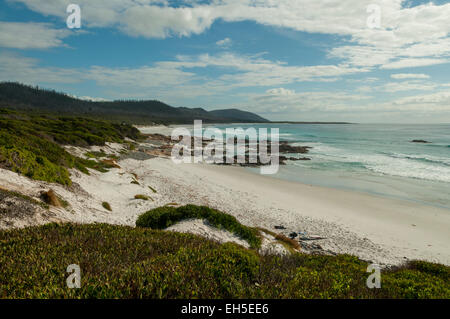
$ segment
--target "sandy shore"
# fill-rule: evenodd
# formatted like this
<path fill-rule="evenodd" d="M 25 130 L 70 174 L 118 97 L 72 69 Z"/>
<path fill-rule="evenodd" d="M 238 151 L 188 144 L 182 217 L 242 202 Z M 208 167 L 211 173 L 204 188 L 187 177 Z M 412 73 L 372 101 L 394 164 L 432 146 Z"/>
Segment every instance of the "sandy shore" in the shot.
<path fill-rule="evenodd" d="M 69 187 L 32 180 L 12 172 L 0 169 L 0 187 L 38 199 L 42 191 L 53 189 L 71 205 L 67 208 L 52 208 L 30 218 L 2 219 L 0 228 L 22 227 L 56 221 L 67 221 L 83 223 L 99 222 L 134 226 L 137 217 L 145 211 L 171 203 L 179 205 L 188 204 L 207 205 L 235 216 L 241 222 L 250 226 L 264 227 L 269 230 L 287 235 L 292 231 L 305 233 L 309 236 L 317 236 L 326 238 L 312 242 L 333 253 L 347 253 L 355 255 L 365 260 L 387 265 L 399 264 L 409 259 L 421 259 L 450 264 L 449 232 L 450 228 L 450 211 L 430 206 L 423 206 L 405 201 L 389 199 L 353 192 L 306 185 L 277 179 L 253 173 L 244 168 L 201 164 L 176 164 L 166 158 L 139 160 L 129 158 L 119 161 L 120 168 L 115 168 L 106 173 L 92 171 L 89 176 L 72 169 L 71 174 L 73 185 Z M 186 231 L 195 226 L 199 234 L 209 232 L 207 227 L 195 222 L 180 225 L 178 230 Z M 103 149 L 110 154 L 120 152 L 120 145 L 111 144 Z M 137 200 L 133 196 L 141 194 L 151 197 L 149 201 Z M 102 207 L 102 202 L 108 202 L 112 208 L 111 212 Z M 278 225 L 286 226 L 285 230 L 275 230 Z M 218 233 L 211 237 L 219 237 L 223 235 Z"/>

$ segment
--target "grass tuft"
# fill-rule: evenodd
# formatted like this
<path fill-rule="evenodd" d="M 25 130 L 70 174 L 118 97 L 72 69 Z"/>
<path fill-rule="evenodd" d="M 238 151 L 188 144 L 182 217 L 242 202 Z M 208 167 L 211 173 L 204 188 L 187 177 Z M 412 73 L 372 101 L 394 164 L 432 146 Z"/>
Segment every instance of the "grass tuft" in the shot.
<path fill-rule="evenodd" d="M 109 211 L 112 211 L 112 209 L 109 203 L 107 202 L 103 202 L 102 205 L 102 207 Z"/>
<path fill-rule="evenodd" d="M 42 200 L 49 205 L 56 207 L 63 207 L 63 206 L 55 192 L 51 189 L 49 191 L 45 192 L 44 191 L 41 195 Z"/>
<path fill-rule="evenodd" d="M 144 200 L 146 201 L 150 199 L 150 197 L 145 195 L 139 194 L 137 195 L 135 195 L 134 198 L 140 200 Z"/>

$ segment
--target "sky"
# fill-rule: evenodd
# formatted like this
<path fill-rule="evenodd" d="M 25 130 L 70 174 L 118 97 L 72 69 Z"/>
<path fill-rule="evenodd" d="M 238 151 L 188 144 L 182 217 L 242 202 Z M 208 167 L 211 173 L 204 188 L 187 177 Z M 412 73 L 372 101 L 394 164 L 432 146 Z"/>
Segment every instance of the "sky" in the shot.
<path fill-rule="evenodd" d="M 16 81 L 64 92 L 83 99 L 100 100 L 133 99 L 156 99 L 173 106 L 201 107 L 207 110 L 234 108 L 254 112 L 271 120 L 310 121 L 347 121 L 365 123 L 450 123 L 450 1 L 372 0 L 176 0 L 0 0 L 0 81 Z M 66 12 L 70 3 L 80 7 L 80 28 L 70 28 L 74 11 Z"/>

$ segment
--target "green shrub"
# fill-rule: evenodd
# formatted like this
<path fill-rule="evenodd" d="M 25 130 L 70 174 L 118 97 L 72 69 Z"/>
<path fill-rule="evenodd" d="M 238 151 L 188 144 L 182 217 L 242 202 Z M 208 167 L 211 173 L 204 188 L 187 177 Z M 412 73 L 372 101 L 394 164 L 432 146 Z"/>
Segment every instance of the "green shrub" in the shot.
<path fill-rule="evenodd" d="M 182 220 L 182 215 L 178 213 L 178 212 L 176 208 L 167 206 L 156 208 L 143 214 L 138 217 L 136 222 L 136 226 L 139 227 L 158 229 L 164 229 L 171 226 L 176 222 Z M 173 220 L 177 214 L 179 214 L 179 216 L 175 222 Z"/>
<path fill-rule="evenodd" d="M 389 273 L 382 277 L 383 281 L 382 282 L 383 288 L 394 298 L 404 298 L 423 299 L 436 298 L 436 296 L 448 296 L 450 293 L 449 283 L 450 279 L 447 275 L 446 280 L 433 274 L 433 266 L 429 267 L 425 267 L 421 270 L 415 269 L 401 269 L 394 273 Z M 447 267 L 442 265 L 440 266 Z"/>
<path fill-rule="evenodd" d="M 166 206 L 157 208 L 149 211 L 138 217 L 136 224 L 139 227 L 149 227 L 155 229 L 164 229 L 176 223 L 186 219 L 203 219 L 208 221 L 212 225 L 218 228 L 222 228 L 234 233 L 249 243 L 251 247 L 258 248 L 261 244 L 261 239 L 257 230 L 240 224 L 235 217 L 213 209 L 203 206 L 188 205 L 176 208 Z"/>
<path fill-rule="evenodd" d="M 20 174 L 36 180 L 40 180 L 50 182 L 56 182 L 65 185 L 70 185 L 71 183 L 69 173 L 66 168 L 53 163 L 43 156 L 38 156 L 34 153 L 26 149 L 21 149 L 15 146 L 8 148 L 4 146 L 0 146 L 0 166 Z"/>

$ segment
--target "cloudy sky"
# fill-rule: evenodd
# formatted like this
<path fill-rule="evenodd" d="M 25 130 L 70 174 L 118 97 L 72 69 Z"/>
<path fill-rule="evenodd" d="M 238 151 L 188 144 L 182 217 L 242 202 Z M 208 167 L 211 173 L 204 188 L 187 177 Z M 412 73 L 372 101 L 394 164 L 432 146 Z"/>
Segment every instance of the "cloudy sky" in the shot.
<path fill-rule="evenodd" d="M 0 81 L 18 81 L 66 92 L 79 97 L 98 99 L 158 99 L 174 106 L 201 107 L 207 109 L 238 108 L 254 112 L 273 120 L 338 120 L 364 122 L 450 123 L 450 1 L 370 0 L 176 0 L 0 0 Z M 67 28 L 67 7 L 71 2 L 81 7 L 81 29 Z"/>

